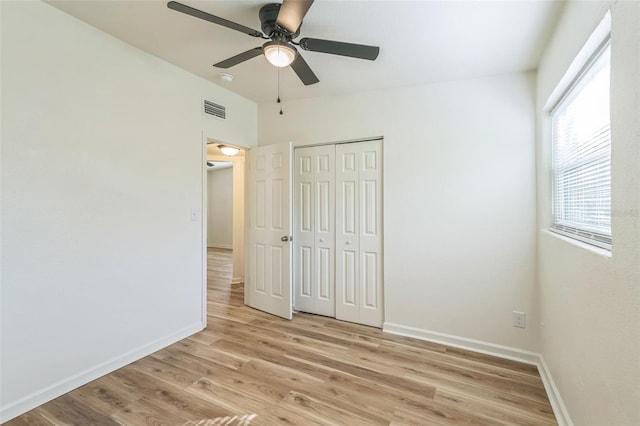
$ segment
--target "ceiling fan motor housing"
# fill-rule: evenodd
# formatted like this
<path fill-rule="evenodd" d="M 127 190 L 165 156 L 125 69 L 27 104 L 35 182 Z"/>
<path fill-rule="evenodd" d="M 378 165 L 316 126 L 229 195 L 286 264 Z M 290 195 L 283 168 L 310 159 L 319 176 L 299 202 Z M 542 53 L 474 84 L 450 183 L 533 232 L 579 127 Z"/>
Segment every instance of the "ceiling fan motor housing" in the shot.
<path fill-rule="evenodd" d="M 299 35 L 301 25 L 295 33 L 292 33 L 276 24 L 277 17 L 280 10 L 281 4 L 275 3 L 269 4 L 262 7 L 259 12 L 259 18 L 261 22 L 261 28 L 263 33 L 270 38 L 280 40 L 287 42 L 295 38 Z"/>

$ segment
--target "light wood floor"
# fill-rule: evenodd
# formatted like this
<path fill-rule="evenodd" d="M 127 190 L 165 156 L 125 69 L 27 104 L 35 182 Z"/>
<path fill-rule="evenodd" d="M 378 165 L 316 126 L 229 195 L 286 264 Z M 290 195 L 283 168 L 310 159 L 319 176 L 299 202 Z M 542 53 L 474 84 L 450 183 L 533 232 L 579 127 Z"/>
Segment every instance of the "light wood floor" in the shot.
<path fill-rule="evenodd" d="M 203 425 L 433 425 L 448 424 L 501 425 L 547 425 L 556 424 L 540 378 L 535 367 L 440 345 L 382 333 L 377 329 L 306 314 L 296 314 L 293 321 L 281 320 L 243 305 L 243 287 L 231 284 L 231 251 L 209 249 L 209 279 L 208 326 L 206 330 L 103 377 L 10 421 L 6 425 Z"/>

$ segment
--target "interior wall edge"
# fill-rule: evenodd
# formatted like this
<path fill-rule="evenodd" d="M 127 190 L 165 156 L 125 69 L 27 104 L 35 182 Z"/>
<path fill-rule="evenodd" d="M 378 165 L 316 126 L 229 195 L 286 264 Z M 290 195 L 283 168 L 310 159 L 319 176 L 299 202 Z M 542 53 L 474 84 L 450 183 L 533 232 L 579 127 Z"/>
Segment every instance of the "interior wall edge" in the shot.
<path fill-rule="evenodd" d="M 143 345 L 124 354 L 120 355 L 79 373 L 69 378 L 60 381 L 0 408 L 0 423 L 3 423 L 29 411 L 45 403 L 88 383 L 166 347 L 190 336 L 206 328 L 206 323 L 197 322 L 164 337 Z"/>
<path fill-rule="evenodd" d="M 550 371 L 542 354 L 518 348 L 468 338 L 464 337 L 417 328 L 400 324 L 385 322 L 383 326 L 383 332 L 440 344 L 513 361 L 519 362 L 536 366 L 539 373 L 557 421 L 559 426 L 573 426 L 572 421 Z"/>

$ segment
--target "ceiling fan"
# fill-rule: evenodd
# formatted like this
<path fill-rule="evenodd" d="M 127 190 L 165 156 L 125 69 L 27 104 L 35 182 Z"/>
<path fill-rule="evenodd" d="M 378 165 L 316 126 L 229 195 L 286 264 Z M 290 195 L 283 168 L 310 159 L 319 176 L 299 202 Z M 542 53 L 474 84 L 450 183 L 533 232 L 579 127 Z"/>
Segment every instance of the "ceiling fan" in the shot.
<path fill-rule="evenodd" d="M 303 19 L 311 6 L 314 0 L 283 0 L 282 4 L 277 3 L 267 4 L 260 9 L 259 14 L 262 32 L 174 1 L 167 2 L 168 8 L 238 31 L 254 37 L 269 40 L 261 46 L 249 50 L 217 63 L 212 66 L 220 68 L 229 68 L 263 54 L 270 63 L 277 67 L 283 67 L 290 66 L 305 85 L 311 85 L 320 81 L 297 50 L 295 46 L 307 51 L 318 52 L 370 60 L 375 60 L 379 53 L 379 47 L 313 38 L 303 38 L 298 41 L 294 41 L 299 35 Z"/>

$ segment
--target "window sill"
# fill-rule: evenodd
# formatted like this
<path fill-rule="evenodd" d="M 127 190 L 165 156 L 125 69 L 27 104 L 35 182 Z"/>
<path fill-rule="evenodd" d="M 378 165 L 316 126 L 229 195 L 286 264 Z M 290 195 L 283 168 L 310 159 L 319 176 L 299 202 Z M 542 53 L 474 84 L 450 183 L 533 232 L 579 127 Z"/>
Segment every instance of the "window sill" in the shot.
<path fill-rule="evenodd" d="M 541 232 L 554 238 L 561 240 L 579 248 L 584 249 L 592 253 L 601 257 L 610 258 L 612 257 L 612 251 L 607 249 L 602 248 L 571 238 L 558 233 L 551 230 L 545 229 L 546 230 L 541 230 Z"/>

